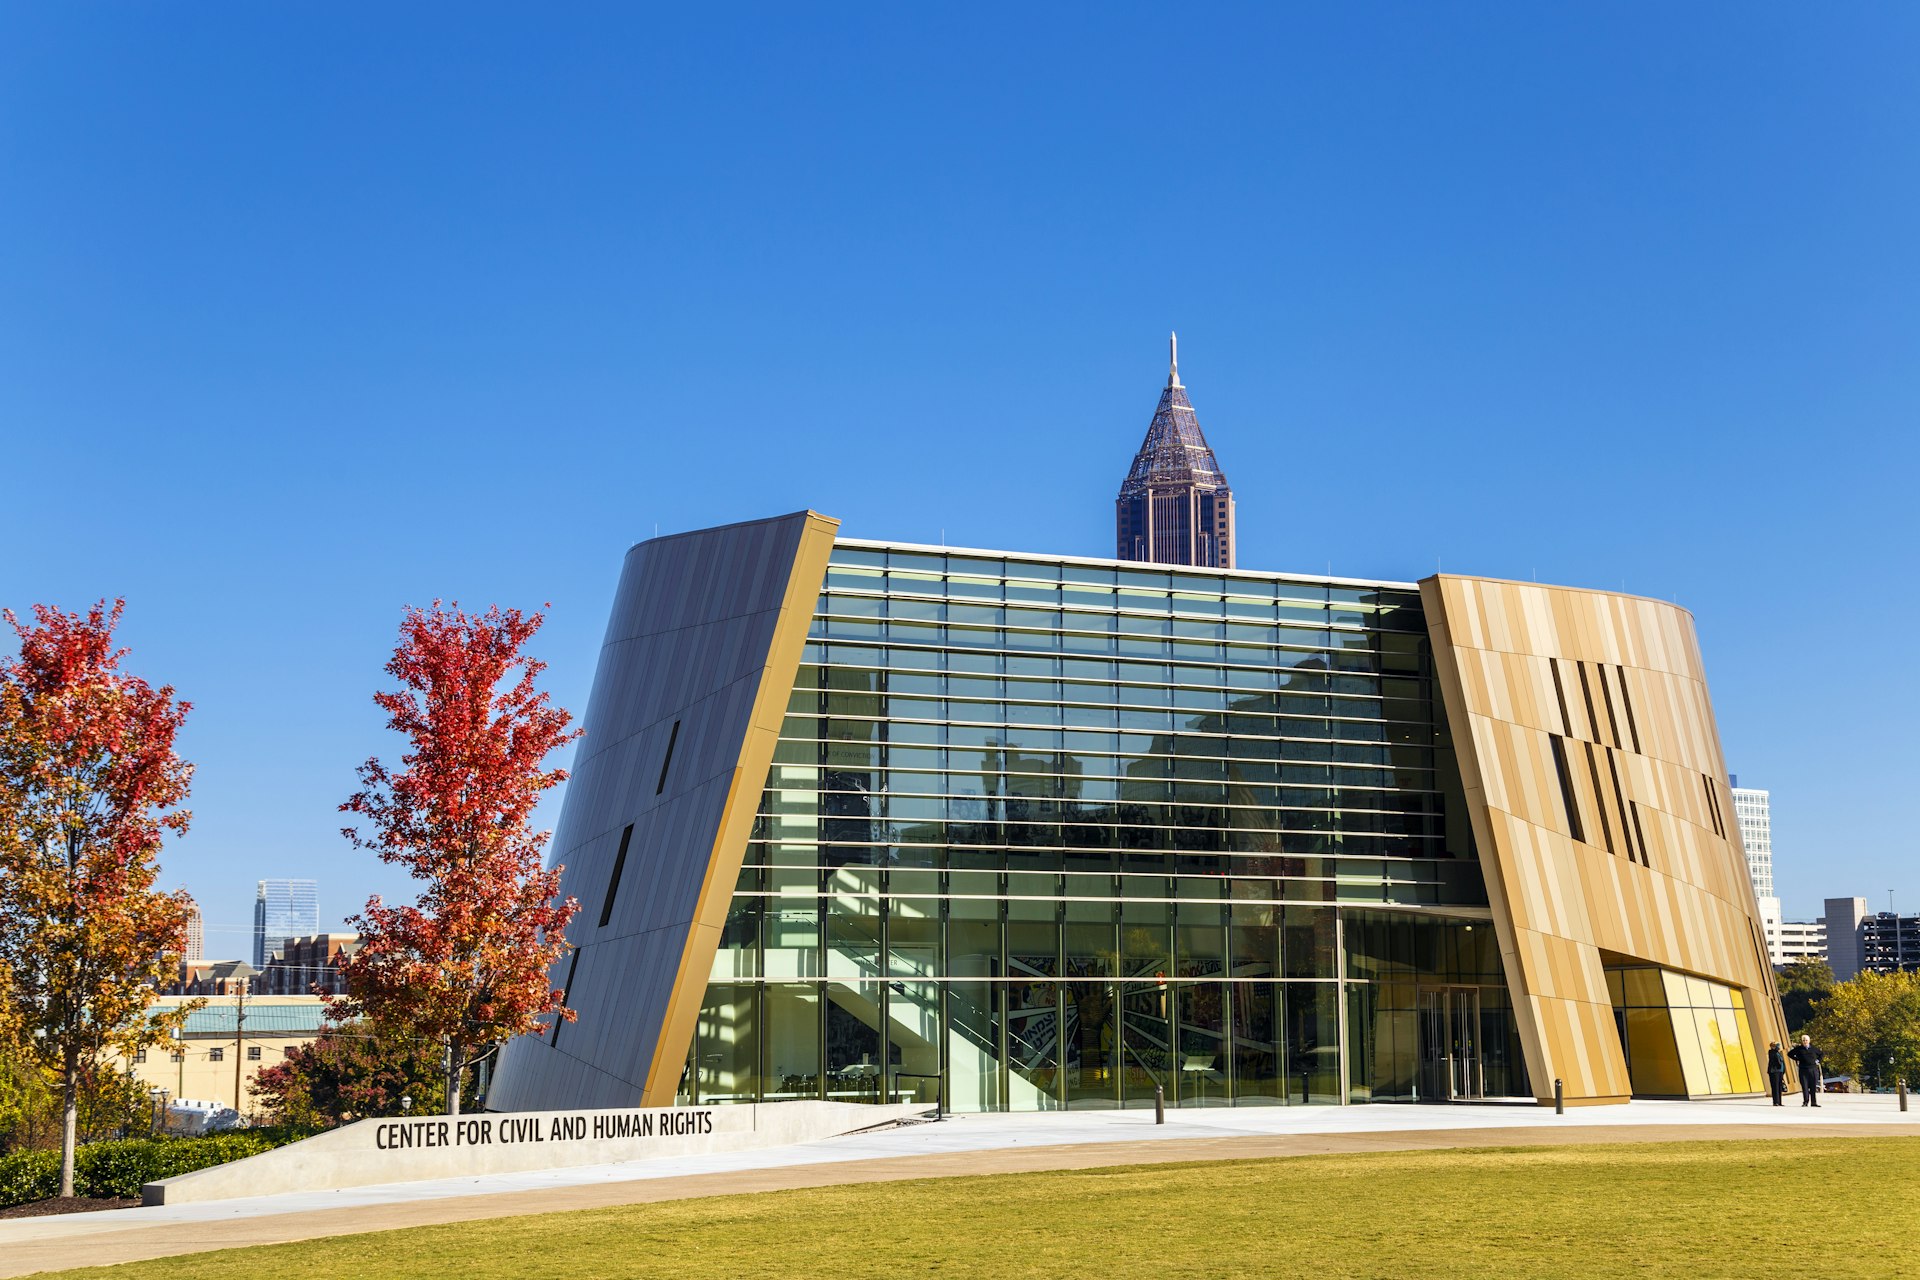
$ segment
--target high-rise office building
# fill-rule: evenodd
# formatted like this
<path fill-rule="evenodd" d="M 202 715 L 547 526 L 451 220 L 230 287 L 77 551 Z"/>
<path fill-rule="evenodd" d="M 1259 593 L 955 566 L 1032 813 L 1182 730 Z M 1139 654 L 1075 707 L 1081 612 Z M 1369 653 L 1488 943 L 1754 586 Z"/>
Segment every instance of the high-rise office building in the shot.
<path fill-rule="evenodd" d="M 183 963 L 188 964 L 199 963 L 204 957 L 204 925 L 202 913 L 196 902 L 190 908 L 187 920 L 186 939 Z"/>
<path fill-rule="evenodd" d="M 1770 817 L 1770 794 L 1769 790 L 1740 787 L 1736 775 L 1730 778 L 1735 813 L 1756 897 L 1769 898 L 1774 896 L 1773 863 Z"/>
<path fill-rule="evenodd" d="M 1869 913 L 1864 897 L 1826 899 L 1826 929 L 1827 957 L 1837 979 L 1844 981 L 1866 971 L 1885 973 L 1920 970 L 1920 916 L 1903 916 L 1891 911 Z"/>
<path fill-rule="evenodd" d="M 1170 372 L 1147 432 L 1116 500 L 1117 556 L 1122 559 L 1230 569 L 1235 565 L 1235 513 L 1232 492 L 1213 452 L 1205 439 L 1178 373 L 1176 336 L 1170 336 Z"/>
<path fill-rule="evenodd" d="M 1860 897 L 1826 898 L 1823 920 L 1827 959 L 1836 979 L 1846 981 L 1858 975 L 1865 966 L 1862 927 L 1868 916 L 1866 900 Z"/>
<path fill-rule="evenodd" d="M 318 934 L 317 883 L 314 879 L 263 879 L 258 881 L 254 917 L 253 965 L 257 969 L 264 968 L 272 953 L 282 948 L 287 938 Z"/>
<path fill-rule="evenodd" d="M 507 1045 L 488 1101 L 505 1110 L 817 1099 L 941 1101 L 962 1111 L 1153 1106 L 1284 1105 L 1517 1097 L 1576 1104 L 1761 1091 L 1758 1046 L 1787 1036 L 1766 960 L 1690 616 L 1672 604 L 1611 593 L 1445 575 L 1390 582 L 838 539 L 835 520 L 808 512 L 643 542 L 625 560 L 552 853 L 581 908 L 552 979 L 578 1017 Z"/>

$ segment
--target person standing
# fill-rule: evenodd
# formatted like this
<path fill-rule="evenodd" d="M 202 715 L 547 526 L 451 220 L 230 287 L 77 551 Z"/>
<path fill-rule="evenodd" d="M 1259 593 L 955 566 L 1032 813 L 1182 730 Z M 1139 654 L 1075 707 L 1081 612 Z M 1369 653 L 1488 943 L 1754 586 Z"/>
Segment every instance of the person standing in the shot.
<path fill-rule="evenodd" d="M 1802 1034 L 1799 1044 L 1786 1055 L 1795 1063 L 1802 1089 L 1803 1106 L 1819 1106 L 1818 1094 L 1823 1082 L 1823 1054 L 1811 1044 L 1810 1036 Z"/>
<path fill-rule="evenodd" d="M 1776 1107 L 1782 1107 L 1785 1086 L 1786 1060 L 1779 1042 L 1770 1042 L 1767 1067 L 1772 1105 Z"/>

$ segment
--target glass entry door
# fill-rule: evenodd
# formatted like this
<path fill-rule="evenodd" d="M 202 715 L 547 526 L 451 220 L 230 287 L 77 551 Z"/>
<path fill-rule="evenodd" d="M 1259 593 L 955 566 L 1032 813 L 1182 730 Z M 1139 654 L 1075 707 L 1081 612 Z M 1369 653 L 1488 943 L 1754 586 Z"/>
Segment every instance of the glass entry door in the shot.
<path fill-rule="evenodd" d="M 1484 1077 L 1480 1039 L 1481 1017 L 1479 989 L 1471 987 L 1424 988 L 1420 994 L 1420 1015 L 1422 1052 L 1420 1090 L 1421 1100 L 1437 1102 L 1476 1101 L 1484 1097 Z"/>

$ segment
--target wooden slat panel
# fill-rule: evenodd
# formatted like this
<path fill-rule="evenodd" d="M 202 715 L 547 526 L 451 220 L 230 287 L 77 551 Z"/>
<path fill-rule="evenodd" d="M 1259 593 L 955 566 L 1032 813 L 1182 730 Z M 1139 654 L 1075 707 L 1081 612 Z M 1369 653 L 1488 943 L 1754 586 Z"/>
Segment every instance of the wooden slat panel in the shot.
<path fill-rule="evenodd" d="M 1743 989 L 1758 1043 L 1786 1037 L 1772 972 L 1753 943 L 1757 908 L 1723 780 L 1726 774 L 1691 617 L 1669 603 L 1607 593 L 1437 574 L 1421 583 L 1440 687 L 1455 741 L 1531 1077 L 1541 1101 L 1551 1101 L 1553 1079 L 1564 1081 L 1569 1102 L 1620 1101 L 1630 1088 L 1605 986 L 1601 952 L 1695 974 Z M 1557 660 L 1573 737 L 1567 744 L 1570 779 L 1581 809 L 1582 841 L 1566 832 L 1550 737 L 1564 730 L 1547 659 Z M 1703 778 L 1714 781 L 1722 820 L 1717 829 Z M 1586 743 L 1592 743 L 1599 784 L 1589 769 Z M 1602 814 L 1616 852 L 1606 848 Z M 1644 847 L 1647 865 L 1628 856 Z"/>

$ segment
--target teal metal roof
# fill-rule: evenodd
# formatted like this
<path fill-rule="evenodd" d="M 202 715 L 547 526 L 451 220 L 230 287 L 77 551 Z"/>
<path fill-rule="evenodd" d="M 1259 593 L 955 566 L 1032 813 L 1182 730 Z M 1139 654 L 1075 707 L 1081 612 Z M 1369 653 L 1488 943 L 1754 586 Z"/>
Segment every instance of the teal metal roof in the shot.
<path fill-rule="evenodd" d="M 317 1002 L 309 1005 L 249 1005 L 244 1008 L 243 1030 L 246 1035 L 316 1035 L 321 1028 L 325 1011 L 324 1006 Z M 213 1036 L 233 1037 L 236 1032 L 235 1022 L 236 1012 L 232 1000 L 222 1000 L 190 1013 L 185 1021 L 185 1033 L 188 1037 Z"/>

